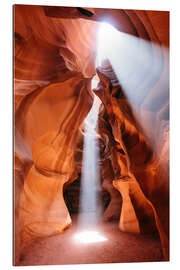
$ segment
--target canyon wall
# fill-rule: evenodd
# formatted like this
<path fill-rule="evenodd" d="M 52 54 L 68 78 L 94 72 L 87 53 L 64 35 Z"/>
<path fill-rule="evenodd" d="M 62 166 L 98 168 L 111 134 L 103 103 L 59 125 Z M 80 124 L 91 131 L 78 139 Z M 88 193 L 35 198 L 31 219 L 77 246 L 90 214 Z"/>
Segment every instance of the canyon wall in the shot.
<path fill-rule="evenodd" d="M 18 264 L 19 256 L 24 247 L 34 239 L 60 233 L 71 225 L 70 211 L 64 201 L 63 192 L 73 187 L 72 183 L 80 177 L 82 166 L 83 136 L 83 122 L 93 103 L 94 97 L 91 86 L 91 80 L 96 73 L 99 78 L 99 83 L 93 92 L 101 98 L 102 103 L 99 114 L 98 134 L 100 150 L 101 185 L 105 203 L 104 220 L 119 219 L 119 228 L 124 231 L 134 233 L 159 233 L 165 258 L 168 259 L 169 183 L 168 169 L 169 163 L 168 155 L 169 143 L 168 139 L 169 131 L 168 107 L 169 103 L 168 90 L 168 53 L 169 39 L 168 12 L 87 8 L 14 5 L 14 12 L 14 159 L 15 258 L 14 263 Z M 149 55 L 147 69 L 143 73 L 140 81 L 133 81 L 134 77 L 127 73 L 128 79 L 131 83 L 135 97 L 133 107 L 116 75 L 110 62 L 106 60 L 101 67 L 96 68 L 95 63 L 97 44 L 97 34 L 102 20 L 112 23 L 117 30 L 149 43 Z M 71 200 L 70 196 L 65 196 L 66 200 Z"/>

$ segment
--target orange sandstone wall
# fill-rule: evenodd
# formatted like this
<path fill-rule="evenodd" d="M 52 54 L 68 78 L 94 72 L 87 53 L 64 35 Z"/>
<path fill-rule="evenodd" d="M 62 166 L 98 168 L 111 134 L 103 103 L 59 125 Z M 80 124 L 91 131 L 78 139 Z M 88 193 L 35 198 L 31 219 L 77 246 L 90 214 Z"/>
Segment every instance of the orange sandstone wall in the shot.
<path fill-rule="evenodd" d="M 136 233 L 159 232 L 165 257 L 168 258 L 168 192 L 169 188 L 168 179 L 168 152 L 169 146 L 168 137 L 169 131 L 168 120 L 168 57 L 167 50 L 169 45 L 168 22 L 169 12 L 104 9 L 91 8 L 88 13 L 76 8 L 14 5 L 14 120 L 15 148 L 14 168 L 15 216 L 15 264 L 18 264 L 19 254 L 26 244 L 36 238 L 60 233 L 71 224 L 71 218 L 63 197 L 63 186 L 67 187 L 76 179 L 81 172 L 83 137 L 82 132 L 84 120 L 93 103 L 93 96 L 90 83 L 92 78 L 96 73 L 95 63 L 96 49 L 96 38 L 100 20 L 110 21 L 118 30 L 148 41 L 151 45 L 149 67 L 138 87 L 134 89 L 137 95 L 135 116 L 128 100 L 125 96 L 121 85 L 113 86 L 114 74 L 110 64 L 97 70 L 100 80 L 96 93 L 102 100 L 101 110 L 99 116 L 99 127 L 101 159 L 101 170 L 102 188 L 108 192 L 111 198 L 110 202 L 104 213 L 104 220 L 119 219 L 119 228 L 124 231 Z M 141 125 L 145 127 L 146 133 L 141 129 Z M 157 76 L 153 77 L 155 67 Z"/>

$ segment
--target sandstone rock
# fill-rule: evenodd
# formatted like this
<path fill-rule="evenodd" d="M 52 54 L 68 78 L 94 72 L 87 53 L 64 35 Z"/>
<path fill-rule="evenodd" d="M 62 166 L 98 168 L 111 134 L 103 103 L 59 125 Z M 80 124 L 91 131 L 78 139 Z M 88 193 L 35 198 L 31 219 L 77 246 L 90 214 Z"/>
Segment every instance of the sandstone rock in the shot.
<path fill-rule="evenodd" d="M 61 233 L 71 224 L 71 214 L 64 201 L 63 194 L 73 181 L 79 178 L 82 170 L 83 134 L 83 123 L 93 103 L 93 95 L 91 87 L 91 79 L 96 73 L 100 81 L 94 92 L 102 101 L 99 113 L 97 137 L 99 141 L 100 151 L 101 193 L 104 192 L 106 208 L 103 214 L 104 220 L 119 219 L 119 228 L 126 232 L 159 234 L 165 259 L 168 260 L 169 214 L 169 153 L 169 84 L 168 80 L 169 70 L 168 48 L 169 44 L 169 12 L 89 8 L 36 6 L 30 5 L 14 5 L 14 14 L 14 128 L 15 140 L 14 185 L 15 199 L 14 203 L 15 221 L 15 264 L 18 265 L 19 254 L 25 246 L 38 237 L 43 237 Z M 138 77 L 133 76 L 130 61 L 125 80 L 131 85 L 134 100 L 133 107 L 124 90 L 124 86 L 119 81 L 109 60 L 104 61 L 101 67 L 96 70 L 95 62 L 97 43 L 97 32 L 104 18 L 118 30 L 128 34 L 137 39 L 139 57 L 143 57 L 144 44 L 148 44 L 148 49 L 146 57 L 146 67 Z M 78 196 L 79 192 L 72 192 L 73 196 Z M 125 67 L 116 72 L 123 73 Z"/>

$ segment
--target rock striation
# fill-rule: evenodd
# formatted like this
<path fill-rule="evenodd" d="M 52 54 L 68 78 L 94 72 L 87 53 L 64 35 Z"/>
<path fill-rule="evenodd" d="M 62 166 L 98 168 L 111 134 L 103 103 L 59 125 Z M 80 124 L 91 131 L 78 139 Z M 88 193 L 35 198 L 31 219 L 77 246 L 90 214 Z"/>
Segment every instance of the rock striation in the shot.
<path fill-rule="evenodd" d="M 14 12 L 14 167 L 15 257 L 14 264 L 18 265 L 20 254 L 25 247 L 32 241 L 40 237 L 45 237 L 61 233 L 71 225 L 71 213 L 78 210 L 77 204 L 73 204 L 74 200 L 78 202 L 82 164 L 84 121 L 93 103 L 94 93 L 100 98 L 102 103 L 99 111 L 97 137 L 99 141 L 100 152 L 101 192 L 104 210 L 103 217 L 105 221 L 119 220 L 119 229 L 126 232 L 139 234 L 144 233 L 159 234 L 165 261 L 169 258 L 169 152 L 169 60 L 168 56 L 169 38 L 169 12 L 154 11 L 64 7 L 59 7 L 24 5 L 14 5 Z M 131 86 L 134 97 L 133 107 L 109 60 L 105 60 L 100 67 L 96 67 L 97 32 L 103 20 L 112 23 L 117 30 L 137 38 L 140 50 L 143 46 L 144 42 L 148 42 L 147 66 L 138 81 L 134 81 L 133 73 L 127 75 L 127 79 Z M 99 79 L 99 85 L 92 91 L 91 81 L 95 74 Z"/>

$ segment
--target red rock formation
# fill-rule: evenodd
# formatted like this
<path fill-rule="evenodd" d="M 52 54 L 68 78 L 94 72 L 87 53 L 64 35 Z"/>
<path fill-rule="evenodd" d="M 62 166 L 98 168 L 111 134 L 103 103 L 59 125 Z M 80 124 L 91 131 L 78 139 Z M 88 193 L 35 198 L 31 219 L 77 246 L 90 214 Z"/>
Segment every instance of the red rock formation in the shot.
<path fill-rule="evenodd" d="M 82 168 L 83 134 L 83 122 L 92 105 L 93 97 L 90 82 L 95 73 L 96 39 L 98 28 L 101 20 L 105 19 L 110 22 L 119 30 L 149 42 L 149 49 L 148 68 L 144 73 L 134 89 L 136 96 L 135 108 L 132 108 L 108 61 L 97 70 L 100 82 L 95 92 L 103 102 L 99 115 L 99 132 L 101 159 L 101 172 L 102 188 L 110 194 L 111 200 L 104 213 L 104 219 L 109 220 L 120 217 L 119 226 L 120 230 L 136 233 L 159 233 L 165 258 L 168 259 L 168 163 L 168 81 L 168 59 L 167 48 L 169 44 L 168 25 L 168 12 L 162 12 L 87 8 L 76 8 L 15 5 L 14 10 L 14 77 L 15 157 L 14 161 L 15 201 L 14 205 L 15 213 L 15 264 L 18 265 L 20 250 L 31 241 L 36 238 L 60 233 L 71 224 L 71 218 L 63 197 L 63 189 L 67 189 L 74 180 L 78 178 Z M 133 85 L 133 78 L 128 75 Z"/>
<path fill-rule="evenodd" d="M 145 231 L 158 229 L 162 243 L 163 252 L 167 260 L 168 256 L 168 208 L 168 147 L 169 143 L 168 138 L 168 65 L 168 55 L 167 51 L 168 41 L 168 13 L 159 12 L 129 11 L 124 12 L 130 17 L 137 31 L 137 36 L 153 42 L 149 52 L 151 52 L 151 57 L 148 62 L 150 74 L 144 73 L 144 77 L 142 77 L 142 84 L 138 85 L 135 79 L 134 86 L 136 85 L 136 94 L 138 99 L 133 98 L 133 104 L 136 118 L 133 117 L 133 112 L 129 103 L 123 91 L 120 86 L 118 88 L 111 66 L 106 63 L 98 70 L 102 72 L 98 74 L 101 82 L 96 90 L 96 94 L 100 97 L 104 105 L 106 118 L 111 127 L 112 132 L 109 138 L 111 141 L 111 158 L 116 180 L 113 181 L 114 186 L 118 189 L 122 197 L 122 207 L 120 221 L 120 229 L 128 231 L 139 232 L 139 225 L 141 232 Z M 165 22 L 165 26 L 162 25 L 162 17 Z M 145 134 L 143 134 L 141 126 L 144 128 Z M 104 130 L 99 131 L 108 134 Z M 151 224 L 151 229 L 147 224 Z M 129 81 L 133 79 L 128 77 Z M 104 78 L 103 74 L 107 75 Z M 121 182 L 122 180 L 127 182 Z"/>

